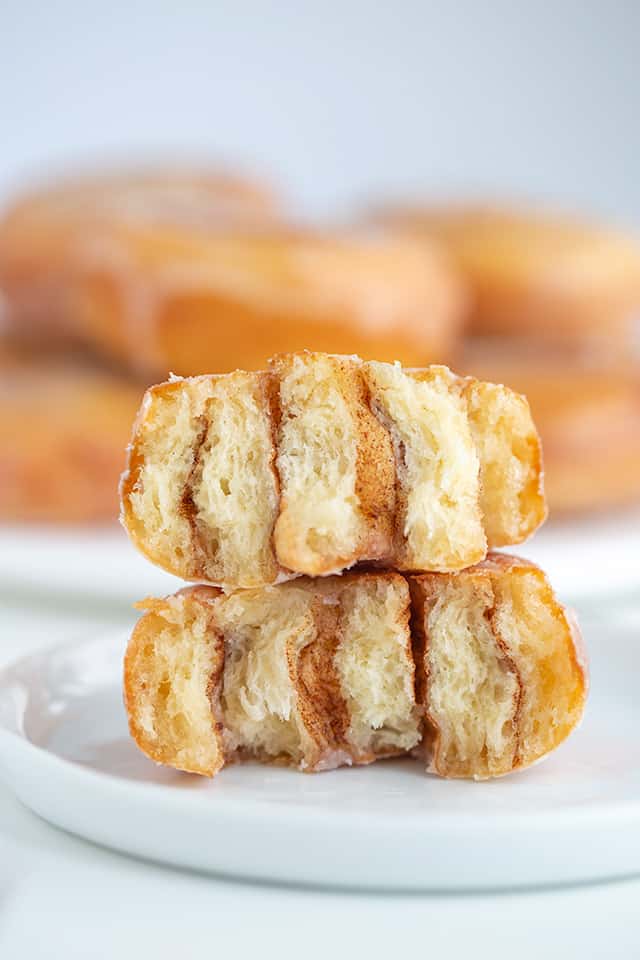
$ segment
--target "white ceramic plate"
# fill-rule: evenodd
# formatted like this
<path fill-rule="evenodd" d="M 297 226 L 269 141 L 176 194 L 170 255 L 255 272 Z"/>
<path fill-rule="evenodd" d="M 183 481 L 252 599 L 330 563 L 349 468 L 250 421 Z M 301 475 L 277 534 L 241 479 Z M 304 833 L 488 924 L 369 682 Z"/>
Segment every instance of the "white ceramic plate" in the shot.
<path fill-rule="evenodd" d="M 313 775 L 258 765 L 229 767 L 212 782 L 157 767 L 140 754 L 128 737 L 119 686 L 124 636 L 55 649 L 20 661 L 0 675 L 0 775 L 28 807 L 54 824 L 105 846 L 175 865 L 242 877 L 317 884 L 402 889 L 479 889 L 585 881 L 640 872 L 640 651 L 636 626 L 630 621 L 589 630 L 593 663 L 593 688 L 586 719 L 579 731 L 543 764 L 503 780 L 481 783 L 439 780 L 425 775 L 416 761 L 402 760 Z"/>
<path fill-rule="evenodd" d="M 0 587 L 3 592 L 38 595 L 39 599 L 82 598 L 85 605 L 93 600 L 103 610 L 105 603 L 122 608 L 149 594 L 163 595 L 180 588 L 182 582 L 147 562 L 129 542 L 123 529 L 115 525 L 107 529 L 58 529 L 12 526 L 0 526 Z M 640 590 L 640 510 L 587 520 L 548 524 L 526 543 L 511 550 L 536 562 L 546 571 L 557 592 L 563 599 L 572 601 L 616 591 Z"/>

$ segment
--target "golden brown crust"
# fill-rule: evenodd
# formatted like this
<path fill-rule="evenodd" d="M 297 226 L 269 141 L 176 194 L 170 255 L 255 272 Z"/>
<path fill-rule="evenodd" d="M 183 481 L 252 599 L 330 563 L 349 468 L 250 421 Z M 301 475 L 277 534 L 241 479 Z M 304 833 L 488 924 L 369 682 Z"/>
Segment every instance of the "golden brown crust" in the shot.
<path fill-rule="evenodd" d="M 135 626 L 125 654 L 123 678 L 124 703 L 128 718 L 130 734 L 142 752 L 155 762 L 176 767 L 186 772 L 212 777 L 225 765 L 225 758 L 219 697 L 224 665 L 224 640 L 216 630 L 212 613 L 208 613 L 210 624 L 209 638 L 214 647 L 213 668 L 208 677 L 206 694 L 211 706 L 211 738 L 215 745 L 215 759 L 207 764 L 189 762 L 179 759 L 173 746 L 159 738 L 151 735 L 142 721 L 142 704 L 146 689 L 146 679 L 154 654 L 154 643 L 157 635 L 167 624 L 176 622 L 176 607 L 183 608 L 185 604 L 208 607 L 220 592 L 214 588 L 205 586 L 192 588 L 162 600 L 149 598 L 136 604 L 137 608 L 146 611 Z"/>
<path fill-rule="evenodd" d="M 132 493 L 139 487 L 144 461 L 144 456 L 142 451 L 143 439 L 143 427 L 146 420 L 153 418 L 153 402 L 181 389 L 179 380 L 151 386 L 146 390 L 134 420 L 126 453 L 126 464 L 119 481 L 120 511 L 120 519 L 130 538 L 139 551 L 153 563 L 162 565 L 160 560 L 147 546 L 142 525 L 132 509 L 131 499 Z"/>
<path fill-rule="evenodd" d="M 617 349 L 621 353 L 632 345 L 640 302 L 640 247 L 633 238 L 589 224 L 522 211 L 485 207 L 452 206 L 390 209 L 380 215 L 381 221 L 401 232 L 441 243 L 455 259 L 472 292 L 470 323 L 472 332 L 505 336 L 531 335 L 549 342 L 589 346 L 590 341 L 598 351 Z"/>
<path fill-rule="evenodd" d="M 496 484 L 496 478 L 492 474 L 496 467 L 481 456 L 480 460 L 481 500 L 488 542 L 492 549 L 523 542 L 545 522 L 548 514 L 543 455 L 543 445 L 536 421 L 534 426 L 527 397 L 502 384 L 483 381 L 473 377 L 459 378 L 459 385 L 467 406 L 469 418 L 476 435 L 483 430 L 482 415 L 491 406 L 516 405 L 521 407 L 517 431 L 514 424 L 504 428 L 510 430 L 514 452 L 517 456 L 522 474 L 518 496 L 519 508 L 516 512 L 516 524 L 503 524 L 485 495 L 488 487 Z M 500 426 L 499 418 L 495 424 L 496 428 Z"/>

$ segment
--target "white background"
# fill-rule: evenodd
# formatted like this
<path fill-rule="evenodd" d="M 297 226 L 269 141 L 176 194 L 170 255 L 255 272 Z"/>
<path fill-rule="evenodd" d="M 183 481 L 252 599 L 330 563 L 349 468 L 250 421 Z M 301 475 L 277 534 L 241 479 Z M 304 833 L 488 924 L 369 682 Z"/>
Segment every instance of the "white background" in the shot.
<path fill-rule="evenodd" d="M 631 0 L 442 0 L 398 0 L 394 2 L 209 0 L 120 2 L 0 0 L 0 201 L 18 184 L 61 169 L 120 158 L 176 157 L 226 159 L 273 175 L 306 208 L 323 216 L 376 193 L 478 193 L 546 201 L 640 225 L 640 83 L 639 78 L 640 4 Z"/>

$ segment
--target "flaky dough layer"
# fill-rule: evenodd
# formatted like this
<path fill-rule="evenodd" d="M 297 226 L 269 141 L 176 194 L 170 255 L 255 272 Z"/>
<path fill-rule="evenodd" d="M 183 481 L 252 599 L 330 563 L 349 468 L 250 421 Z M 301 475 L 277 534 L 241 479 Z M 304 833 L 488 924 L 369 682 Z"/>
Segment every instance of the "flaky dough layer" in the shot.
<path fill-rule="evenodd" d="M 407 752 L 420 741 L 421 722 L 414 694 L 414 669 L 409 628 L 409 589 L 404 579 L 395 573 L 350 575 L 318 581 L 304 580 L 225 596 L 213 588 L 198 586 L 163 600 L 147 600 L 141 606 L 147 611 L 134 632 L 125 659 L 125 699 L 133 737 L 151 758 L 196 773 L 212 775 L 226 763 L 249 757 L 292 764 L 306 771 L 327 769 L 346 763 L 367 763 L 379 757 Z"/>
<path fill-rule="evenodd" d="M 506 774 L 534 763 L 561 743 L 581 719 L 587 692 L 586 664 L 577 628 L 555 598 L 543 573 L 529 562 L 495 554 L 481 564 L 459 573 L 402 577 L 396 573 L 359 573 L 320 581 L 307 579 L 226 596 L 212 587 L 195 586 L 164 600 L 146 600 L 126 653 L 124 679 L 125 700 L 132 736 L 151 759 L 188 771 L 212 776 L 228 763 L 246 759 L 288 763 L 310 772 L 412 751 L 438 776 L 484 778 Z"/>
<path fill-rule="evenodd" d="M 481 560 L 490 548 L 524 541 L 545 518 L 540 443 L 525 399 L 504 387 L 454 376 L 445 366 L 406 372 L 398 365 L 307 352 L 274 358 L 269 372 L 174 380 L 147 392 L 134 429 L 128 464 L 122 483 L 122 520 L 133 541 L 147 557 L 182 578 L 209 582 L 229 588 L 260 586 L 298 575 L 329 575 L 366 561 L 405 570 L 458 570 Z"/>

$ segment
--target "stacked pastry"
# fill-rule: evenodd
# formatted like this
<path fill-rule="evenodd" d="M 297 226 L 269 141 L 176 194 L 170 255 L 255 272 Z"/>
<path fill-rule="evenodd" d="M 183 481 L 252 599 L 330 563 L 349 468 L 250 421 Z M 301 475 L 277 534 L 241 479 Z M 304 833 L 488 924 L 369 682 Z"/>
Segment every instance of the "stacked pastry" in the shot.
<path fill-rule="evenodd" d="M 60 183 L 17 202 L 0 221 L 0 304 L 4 329 L 11 340 L 0 353 L 0 432 L 13 432 L 19 443 L 0 452 L 0 472 L 8 481 L 0 485 L 0 519 L 66 521 L 116 518 L 114 491 L 132 419 L 145 387 L 174 373 L 182 375 L 263 366 L 271 353 L 308 347 L 356 352 L 418 364 L 447 359 L 457 339 L 464 297 L 445 255 L 404 238 L 372 236 L 370 232 L 292 227 L 279 220 L 279 205 L 266 187 L 236 176 L 180 170 L 105 176 Z M 106 432 L 94 430 L 95 417 L 82 415 L 88 397 L 92 413 L 110 426 Z M 36 424 L 55 439 L 41 449 Z M 93 478 L 90 486 L 68 481 L 86 474 Z"/>
<path fill-rule="evenodd" d="M 441 366 L 405 371 L 398 365 L 316 353 L 277 356 L 266 371 L 172 380 L 148 390 L 136 423 L 121 489 L 123 522 L 133 541 L 150 560 L 196 585 L 163 600 L 147 599 L 126 653 L 124 687 L 131 732 L 141 749 L 157 762 L 211 776 L 228 763 L 250 758 L 316 771 L 410 752 L 422 758 L 429 770 L 444 776 L 487 778 L 525 767 L 554 749 L 580 721 L 586 694 L 586 675 L 577 630 L 540 570 L 523 560 L 487 551 L 525 540 L 545 518 L 540 445 L 525 399 L 504 387 L 457 376 Z"/>

